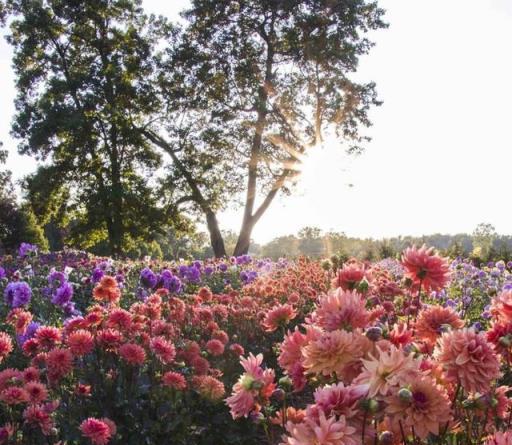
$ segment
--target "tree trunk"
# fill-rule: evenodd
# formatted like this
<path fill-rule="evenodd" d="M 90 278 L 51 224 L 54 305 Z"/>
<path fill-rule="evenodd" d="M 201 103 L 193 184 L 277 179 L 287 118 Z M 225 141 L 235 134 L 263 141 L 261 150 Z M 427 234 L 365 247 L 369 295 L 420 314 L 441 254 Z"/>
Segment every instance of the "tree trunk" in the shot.
<path fill-rule="evenodd" d="M 236 246 L 234 252 L 234 256 L 238 256 L 243 255 L 248 253 L 250 245 L 252 231 L 254 225 L 250 221 L 244 222 L 239 233 Z"/>
<path fill-rule="evenodd" d="M 226 256 L 225 246 L 221 232 L 219 228 L 218 221 L 215 214 L 211 209 L 206 212 L 207 226 L 209 232 L 211 244 L 216 258 L 221 258 Z"/>

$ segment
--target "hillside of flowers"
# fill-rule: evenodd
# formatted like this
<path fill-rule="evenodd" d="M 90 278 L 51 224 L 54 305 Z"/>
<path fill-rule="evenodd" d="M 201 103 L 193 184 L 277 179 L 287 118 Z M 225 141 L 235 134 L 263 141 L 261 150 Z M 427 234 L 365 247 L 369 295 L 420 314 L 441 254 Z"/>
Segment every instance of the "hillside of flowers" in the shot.
<path fill-rule="evenodd" d="M 247 256 L 201 261 L 122 261 L 96 257 L 76 251 L 41 254 L 34 245 L 22 244 L 17 254 L 0 258 L 0 444 L 108 445 L 123 444 L 264 444 L 275 445 L 512 444 L 512 376 L 510 364 L 512 349 L 512 263 L 496 262 L 477 267 L 464 258 L 449 259 L 424 246 L 407 248 L 399 258 L 372 263 L 352 259 L 340 264 L 334 260 L 316 261 L 304 258 L 273 261 Z"/>

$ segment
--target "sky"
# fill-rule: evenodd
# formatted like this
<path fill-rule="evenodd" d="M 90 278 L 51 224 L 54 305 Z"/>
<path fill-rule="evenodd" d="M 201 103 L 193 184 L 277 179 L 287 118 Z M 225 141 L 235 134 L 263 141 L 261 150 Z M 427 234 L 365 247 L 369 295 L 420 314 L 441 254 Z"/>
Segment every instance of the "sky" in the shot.
<path fill-rule="evenodd" d="M 304 163 L 301 178 L 293 196 L 278 198 L 260 221 L 253 233 L 254 241 L 264 243 L 277 236 L 295 233 L 306 225 L 344 232 L 351 236 L 382 238 L 400 235 L 471 232 L 481 222 L 493 224 L 499 233 L 512 234 L 512 213 L 508 199 L 511 190 L 512 142 L 512 0 L 380 0 L 390 27 L 371 35 L 377 46 L 361 61 L 358 76 L 361 80 L 376 81 L 379 98 L 385 103 L 371 112 L 373 126 L 366 133 L 373 138 L 362 155 L 355 157 L 345 155 L 343 146 L 331 139 L 314 149 Z M 9 150 L 8 166 L 17 179 L 34 170 L 36 165 L 33 159 L 16 155 L 16 142 L 8 136 L 13 112 L 14 91 L 10 49 L 3 40 L 0 44 L 0 88 L 2 103 L 0 110 L 0 139 Z M 184 0 L 143 0 L 148 11 L 174 18 L 188 2 Z M 218 216 L 222 229 L 238 230 L 241 220 L 241 210 L 230 209 Z"/>

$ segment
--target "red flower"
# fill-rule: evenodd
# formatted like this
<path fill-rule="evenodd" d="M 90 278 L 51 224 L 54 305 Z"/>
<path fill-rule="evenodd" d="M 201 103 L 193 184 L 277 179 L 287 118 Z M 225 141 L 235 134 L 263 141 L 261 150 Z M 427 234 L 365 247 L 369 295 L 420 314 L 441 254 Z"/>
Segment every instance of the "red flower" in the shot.
<path fill-rule="evenodd" d="M 119 353 L 124 360 L 133 365 L 141 365 L 144 363 L 146 356 L 145 350 L 140 346 L 136 344 L 132 343 L 128 343 L 123 345 L 119 348 Z"/>
<path fill-rule="evenodd" d="M 95 445 L 107 445 L 112 435 L 111 429 L 108 424 L 104 421 L 99 419 L 92 418 L 88 418 L 81 423 L 80 428 L 82 434 L 90 440 Z"/>

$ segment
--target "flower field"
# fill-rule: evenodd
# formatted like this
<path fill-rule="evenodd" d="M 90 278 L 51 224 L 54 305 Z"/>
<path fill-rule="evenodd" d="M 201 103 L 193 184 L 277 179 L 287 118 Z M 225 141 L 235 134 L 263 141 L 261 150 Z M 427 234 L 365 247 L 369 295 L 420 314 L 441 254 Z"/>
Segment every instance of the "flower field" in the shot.
<path fill-rule="evenodd" d="M 95 257 L 74 250 L 40 255 L 34 245 L 22 244 L 17 255 L 0 259 L 0 406 L 0 444 L 283 444 L 287 445 L 426 444 L 512 444 L 512 378 L 510 364 L 512 348 L 512 263 L 497 262 L 477 267 L 467 259 L 445 259 L 427 247 L 406 249 L 399 260 L 388 259 L 373 263 L 350 260 L 340 265 L 336 258 L 319 262 L 307 259 L 273 261 L 242 256 L 228 259 L 189 262 L 121 261 Z"/>

